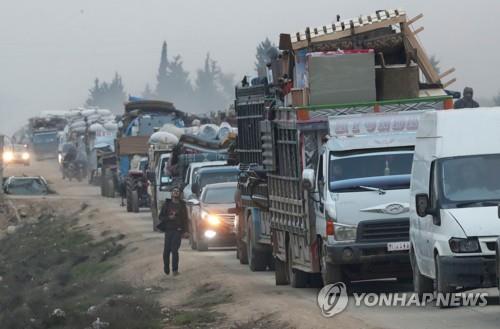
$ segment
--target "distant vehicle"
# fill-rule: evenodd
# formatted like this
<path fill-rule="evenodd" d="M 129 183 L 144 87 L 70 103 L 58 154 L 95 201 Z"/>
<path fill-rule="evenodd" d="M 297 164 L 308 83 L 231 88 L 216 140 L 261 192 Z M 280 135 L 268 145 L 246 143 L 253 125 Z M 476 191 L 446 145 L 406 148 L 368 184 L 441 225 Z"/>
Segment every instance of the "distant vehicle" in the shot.
<path fill-rule="evenodd" d="M 50 193 L 50 190 L 46 181 L 43 177 L 24 177 L 12 176 L 7 178 L 6 178 L 3 186 L 5 194 L 16 195 L 45 195 Z"/>
<path fill-rule="evenodd" d="M 206 185 L 201 194 L 200 200 L 192 199 L 188 201 L 193 207 L 193 216 L 190 223 L 191 232 L 190 241 L 191 248 L 199 251 L 203 251 L 207 250 L 209 246 L 235 246 L 235 214 L 230 213 L 230 209 L 235 208 L 235 194 L 237 187 L 237 182 L 210 184 Z"/>
<path fill-rule="evenodd" d="M 191 191 L 194 197 L 199 199 L 204 187 L 207 185 L 212 184 L 230 182 L 235 182 L 238 180 L 239 168 L 236 166 L 217 166 L 213 167 L 201 168 L 196 174 L 193 181 Z"/>
<path fill-rule="evenodd" d="M 150 199 L 148 192 L 148 187 L 149 183 L 146 176 L 146 171 L 148 168 L 148 157 L 142 157 L 137 163 L 132 165 L 125 179 L 126 191 L 126 207 L 128 212 L 133 212 L 138 213 L 140 209 L 145 207 L 148 208 L 152 205 Z"/>
<path fill-rule="evenodd" d="M 19 144 L 15 144 L 5 148 L 3 155 L 3 159 L 4 163 L 9 164 L 23 164 L 26 166 L 30 165 L 30 161 L 31 155 L 27 145 Z"/>

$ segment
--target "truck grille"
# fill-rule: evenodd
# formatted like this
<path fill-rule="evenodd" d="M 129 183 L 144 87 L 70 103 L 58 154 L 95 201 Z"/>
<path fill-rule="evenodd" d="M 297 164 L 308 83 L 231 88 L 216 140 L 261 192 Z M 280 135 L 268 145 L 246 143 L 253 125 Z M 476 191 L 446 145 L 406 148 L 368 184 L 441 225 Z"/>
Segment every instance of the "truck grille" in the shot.
<path fill-rule="evenodd" d="M 409 241 L 409 218 L 401 218 L 403 219 L 379 220 L 362 221 L 358 226 L 357 235 L 357 241 L 362 242 L 374 242 L 397 241 Z"/>

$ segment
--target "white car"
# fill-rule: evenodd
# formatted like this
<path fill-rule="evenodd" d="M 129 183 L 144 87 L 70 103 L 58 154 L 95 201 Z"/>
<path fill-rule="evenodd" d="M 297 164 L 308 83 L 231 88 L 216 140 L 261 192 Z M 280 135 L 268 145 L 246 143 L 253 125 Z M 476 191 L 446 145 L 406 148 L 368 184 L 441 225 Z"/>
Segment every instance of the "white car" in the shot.
<path fill-rule="evenodd" d="M 423 115 L 418 132 L 411 179 L 410 234 L 411 249 L 410 254 L 413 270 L 415 291 L 420 294 L 434 291 L 433 282 L 435 280 L 438 293 L 448 293 L 460 288 L 471 289 L 496 286 L 495 249 L 496 241 L 500 233 L 499 205 L 500 201 L 500 177 L 497 172 L 500 167 L 500 108 L 495 109 L 483 109 L 429 112 Z"/>

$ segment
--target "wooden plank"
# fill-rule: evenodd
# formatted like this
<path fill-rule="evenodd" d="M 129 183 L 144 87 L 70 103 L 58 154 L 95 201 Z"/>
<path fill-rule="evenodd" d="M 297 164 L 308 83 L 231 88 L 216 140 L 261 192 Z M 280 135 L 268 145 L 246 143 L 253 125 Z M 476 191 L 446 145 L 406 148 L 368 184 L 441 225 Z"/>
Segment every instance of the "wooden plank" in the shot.
<path fill-rule="evenodd" d="M 453 79 L 443 84 L 443 88 L 446 88 L 457 81 L 456 77 L 455 79 L 454 77 Z"/>
<path fill-rule="evenodd" d="M 439 78 L 442 79 L 447 76 L 455 72 L 456 71 L 455 68 L 451 68 L 440 75 Z"/>
<path fill-rule="evenodd" d="M 424 31 L 424 27 L 423 26 L 413 31 L 413 34 L 416 35 L 423 31 Z"/>
<path fill-rule="evenodd" d="M 416 59 L 419 66 L 426 79 L 430 83 L 435 83 L 437 84 L 441 82 L 438 74 L 432 65 L 425 51 L 418 40 L 413 32 L 409 28 L 405 23 L 402 30 L 410 47 L 416 50 Z"/>
<path fill-rule="evenodd" d="M 420 14 L 416 16 L 408 21 L 407 23 L 409 26 L 413 24 L 425 16 L 422 14 Z"/>
<path fill-rule="evenodd" d="M 404 23 L 406 22 L 406 15 L 400 15 L 392 18 L 381 20 L 374 21 L 372 16 L 372 24 L 362 25 L 354 28 L 354 34 L 359 34 L 375 30 L 394 25 Z M 351 36 L 350 23 L 345 26 L 345 30 L 342 31 L 340 23 L 336 23 L 335 26 L 336 29 L 334 33 L 330 34 L 326 34 L 321 36 L 312 38 L 310 43 L 318 43 L 328 41 L 332 41 L 344 38 Z M 309 44 L 307 40 L 301 38 L 302 40 L 293 42 L 293 49 L 296 50 L 306 48 Z"/>

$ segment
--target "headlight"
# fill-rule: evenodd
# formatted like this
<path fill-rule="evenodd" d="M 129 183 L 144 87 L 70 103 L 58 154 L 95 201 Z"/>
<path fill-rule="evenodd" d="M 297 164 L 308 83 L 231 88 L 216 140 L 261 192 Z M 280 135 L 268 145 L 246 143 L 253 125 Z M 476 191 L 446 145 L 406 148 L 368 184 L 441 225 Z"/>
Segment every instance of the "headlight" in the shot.
<path fill-rule="evenodd" d="M 208 215 L 207 219 L 206 219 L 209 224 L 213 226 L 217 226 L 220 225 L 221 221 L 217 216 L 212 215 Z"/>
<path fill-rule="evenodd" d="M 340 241 L 354 241 L 356 240 L 357 232 L 357 227 L 355 226 L 339 224 L 340 223 L 334 223 L 335 240 Z"/>
<path fill-rule="evenodd" d="M 477 253 L 481 252 L 481 250 L 478 239 L 476 238 L 470 238 L 466 239 L 460 238 L 451 238 L 449 241 L 449 245 L 452 252 L 455 253 Z"/>
<path fill-rule="evenodd" d="M 30 156 L 30 154 L 26 152 L 22 153 L 22 159 L 25 160 L 29 160 Z"/>
<path fill-rule="evenodd" d="M 206 211 L 202 210 L 201 213 L 201 219 L 205 220 L 207 219 L 209 214 Z"/>
<path fill-rule="evenodd" d="M 9 151 L 7 151 L 3 153 L 3 161 L 5 162 L 9 162 L 13 160 L 14 156 L 13 152 Z"/>
<path fill-rule="evenodd" d="M 62 160 L 63 160 L 62 154 L 59 153 L 58 156 L 58 160 L 59 164 L 62 164 Z"/>

